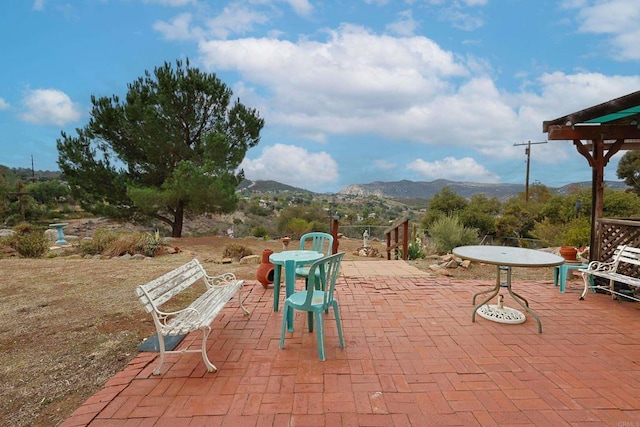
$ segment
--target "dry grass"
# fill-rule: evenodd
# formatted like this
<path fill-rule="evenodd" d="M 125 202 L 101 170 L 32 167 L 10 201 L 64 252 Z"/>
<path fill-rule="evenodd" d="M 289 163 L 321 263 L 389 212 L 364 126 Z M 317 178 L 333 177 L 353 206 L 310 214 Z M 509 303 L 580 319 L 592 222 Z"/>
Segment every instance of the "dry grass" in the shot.
<path fill-rule="evenodd" d="M 174 243 L 182 252 L 141 260 L 111 259 L 107 260 L 58 258 L 46 259 L 0 259 L 0 314 L 3 320 L 0 329 L 0 415 L 4 425 L 22 425 L 45 426 L 56 425 L 65 419 L 83 402 L 133 358 L 141 341 L 156 332 L 150 317 L 144 312 L 134 293 L 134 288 L 196 257 L 200 259 L 211 274 L 232 271 L 240 278 L 255 280 L 256 265 L 217 264 L 230 240 L 222 237 L 177 239 Z M 277 251 L 282 250 L 281 242 L 253 239 L 234 239 L 233 243 L 246 245 L 258 256 L 267 248 Z M 495 267 L 476 266 L 472 270 L 455 272 L 462 278 L 495 277 Z M 340 240 L 340 250 L 347 252 L 346 259 L 368 260 L 351 254 L 361 241 Z M 417 267 L 427 269 L 430 260 L 412 262 Z M 384 253 L 383 244 L 374 242 L 380 252 Z M 290 248 L 297 247 L 297 242 L 291 242 Z"/>

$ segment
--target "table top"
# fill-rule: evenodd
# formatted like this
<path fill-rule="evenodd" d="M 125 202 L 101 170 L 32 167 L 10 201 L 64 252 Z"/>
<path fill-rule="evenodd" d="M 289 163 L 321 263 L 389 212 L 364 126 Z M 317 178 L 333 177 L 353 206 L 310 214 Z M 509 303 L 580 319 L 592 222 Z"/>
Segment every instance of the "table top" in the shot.
<path fill-rule="evenodd" d="M 515 247 L 482 245 L 476 246 L 463 246 L 453 249 L 453 254 L 462 258 L 485 263 L 503 266 L 520 267 L 540 267 L 555 266 L 565 263 L 564 258 L 551 253 L 538 250 Z"/>
<path fill-rule="evenodd" d="M 320 259 L 324 257 L 324 253 L 320 252 L 308 250 L 289 250 L 271 254 L 269 257 L 270 262 L 277 264 L 283 264 L 287 261 L 293 260 L 297 263 L 309 263 Z"/>

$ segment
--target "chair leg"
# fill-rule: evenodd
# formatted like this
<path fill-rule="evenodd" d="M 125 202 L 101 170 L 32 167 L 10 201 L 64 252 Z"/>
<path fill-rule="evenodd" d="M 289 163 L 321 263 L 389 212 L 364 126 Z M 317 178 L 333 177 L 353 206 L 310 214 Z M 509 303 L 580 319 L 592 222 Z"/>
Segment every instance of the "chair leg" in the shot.
<path fill-rule="evenodd" d="M 324 340 L 324 327 L 323 316 L 320 311 L 313 311 L 316 318 L 316 324 L 317 322 L 316 328 L 317 342 L 319 359 L 322 361 L 325 361 Z"/>
<path fill-rule="evenodd" d="M 285 301 L 283 312 L 283 316 L 280 341 L 280 349 L 284 349 L 284 345 L 285 335 L 287 327 L 287 315 L 286 317 L 288 307 L 288 303 L 289 302 Z"/>
<path fill-rule="evenodd" d="M 308 314 L 308 328 L 310 333 L 313 332 L 313 328 L 314 316 L 312 312 L 310 311 L 306 314 Z"/>
<path fill-rule="evenodd" d="M 332 306 L 333 304 L 333 308 L 336 321 L 340 346 L 342 348 L 344 348 L 344 344 L 343 337 L 341 322 L 339 311 L 338 302 L 334 299 Z"/>

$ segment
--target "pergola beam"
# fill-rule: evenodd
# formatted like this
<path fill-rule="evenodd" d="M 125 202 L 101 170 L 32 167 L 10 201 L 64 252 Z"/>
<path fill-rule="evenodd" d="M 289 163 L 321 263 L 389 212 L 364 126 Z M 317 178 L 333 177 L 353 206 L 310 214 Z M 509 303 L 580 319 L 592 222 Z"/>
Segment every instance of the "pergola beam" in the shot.
<path fill-rule="evenodd" d="M 615 140 L 638 139 L 637 144 L 640 145 L 640 129 L 635 125 L 599 125 L 579 126 L 553 125 L 548 127 L 548 140 Z"/>

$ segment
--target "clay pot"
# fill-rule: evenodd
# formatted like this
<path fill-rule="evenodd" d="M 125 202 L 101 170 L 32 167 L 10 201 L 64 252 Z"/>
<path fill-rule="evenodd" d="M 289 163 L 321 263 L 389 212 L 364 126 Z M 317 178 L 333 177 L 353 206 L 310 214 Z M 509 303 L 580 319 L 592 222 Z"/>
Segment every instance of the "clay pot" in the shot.
<path fill-rule="evenodd" d="M 571 246 L 562 246 L 559 251 L 560 255 L 565 258 L 566 261 L 575 262 L 578 260 L 576 258 L 577 254 L 577 250 L 575 247 Z"/>
<path fill-rule="evenodd" d="M 269 249 L 265 249 L 262 254 L 261 263 L 258 267 L 256 275 L 257 280 L 266 288 L 269 284 L 273 284 L 274 278 L 274 265 L 269 260 L 269 256 L 274 252 Z"/>

